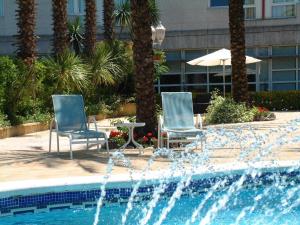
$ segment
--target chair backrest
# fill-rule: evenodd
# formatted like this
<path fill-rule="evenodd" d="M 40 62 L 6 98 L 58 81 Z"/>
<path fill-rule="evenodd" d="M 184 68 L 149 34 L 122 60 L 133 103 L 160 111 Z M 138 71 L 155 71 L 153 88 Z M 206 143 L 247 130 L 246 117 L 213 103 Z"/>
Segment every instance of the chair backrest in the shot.
<path fill-rule="evenodd" d="M 86 115 L 84 110 L 84 106 L 83 97 L 80 95 L 52 95 L 55 117 L 57 124 L 56 124 L 58 131 L 78 131 L 87 130 Z"/>
<path fill-rule="evenodd" d="M 163 124 L 165 128 L 170 129 L 191 129 L 195 128 L 194 121 L 193 105 L 192 98 L 192 94 L 189 92 L 164 92 L 160 95 L 162 95 L 163 120 Z"/>

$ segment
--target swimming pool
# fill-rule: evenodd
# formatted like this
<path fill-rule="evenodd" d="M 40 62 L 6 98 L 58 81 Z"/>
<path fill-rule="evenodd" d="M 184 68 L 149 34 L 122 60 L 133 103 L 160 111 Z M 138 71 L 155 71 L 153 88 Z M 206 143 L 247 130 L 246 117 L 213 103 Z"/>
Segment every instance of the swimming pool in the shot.
<path fill-rule="evenodd" d="M 300 170 L 293 170 L 282 169 L 274 171 L 265 171 L 254 176 L 240 171 L 228 174 L 217 174 L 213 176 L 195 177 L 183 191 L 161 224 L 171 225 L 176 224 L 279 224 L 300 224 Z M 3 216 L 0 220 L 0 225 L 21 224 L 45 224 L 49 225 L 60 224 L 68 224 L 77 225 L 93 224 L 95 212 L 96 199 L 100 196 L 99 190 L 82 188 L 82 190 L 33 194 L 13 196 L 0 199 L 0 210 Z M 117 225 L 121 224 L 121 218 L 127 207 L 127 203 L 133 188 L 125 187 L 107 187 L 105 199 L 105 203 L 101 210 L 99 224 L 106 224 Z M 149 204 L 152 200 L 158 183 L 150 184 L 140 186 L 132 209 L 129 213 L 125 224 L 141 224 L 143 220 L 149 211 Z M 174 180 L 168 183 L 149 217 L 146 224 L 155 224 L 160 218 L 168 206 L 178 186 L 178 182 Z M 7 200 L 5 205 L 3 199 Z"/>
<path fill-rule="evenodd" d="M 30 214 L 1 218 L 1 224 L 5 225 L 14 224 L 45 224 L 49 225 L 60 224 L 86 225 L 93 224 L 95 208 L 87 208 L 83 209 L 58 209 L 45 213 Z M 300 207 L 295 208 L 287 214 L 281 216 L 274 222 L 274 215 L 282 214 L 282 209 L 277 207 L 285 193 L 283 192 L 291 190 L 292 187 L 288 187 L 280 191 L 273 193 L 272 196 L 267 196 L 259 201 L 256 207 L 252 213 L 245 216 L 240 224 L 254 224 L 254 222 L 260 220 L 260 224 L 300 224 L 299 218 L 300 216 Z M 221 210 L 211 224 L 232 224 L 244 208 L 255 204 L 254 198 L 264 192 L 263 188 L 245 188 L 235 195 L 235 199 L 228 202 L 228 206 L 225 210 Z M 204 193 L 191 197 L 184 196 L 179 199 L 163 224 L 169 225 L 178 224 L 185 224 L 187 220 L 191 218 L 193 212 L 205 197 Z M 116 225 L 121 224 L 121 215 L 125 212 L 126 204 L 119 205 L 108 205 L 103 207 L 100 218 L 100 224 L 107 224 Z M 206 203 L 193 224 L 199 224 L 215 201 L 216 201 L 225 193 L 221 191 L 213 195 Z M 127 224 L 137 224 L 142 218 L 142 210 L 145 204 L 137 203 L 129 216 Z M 152 217 L 148 224 L 152 224 L 159 219 L 159 216 L 163 208 L 167 206 L 167 200 L 162 200 L 156 207 Z M 266 205 L 268 209 L 273 209 L 272 213 L 265 210 Z M 296 196 L 290 201 L 295 201 Z"/>

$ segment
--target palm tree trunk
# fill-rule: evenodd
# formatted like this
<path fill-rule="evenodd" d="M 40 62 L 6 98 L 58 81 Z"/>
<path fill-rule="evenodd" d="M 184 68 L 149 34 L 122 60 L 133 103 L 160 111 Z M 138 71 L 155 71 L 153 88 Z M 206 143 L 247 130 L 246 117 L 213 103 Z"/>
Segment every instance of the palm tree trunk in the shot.
<path fill-rule="evenodd" d="M 230 32 L 231 46 L 232 78 L 232 89 L 233 97 L 236 102 L 248 102 L 249 97 L 248 88 L 248 83 L 246 71 L 245 45 L 245 35 L 244 16 L 243 1 L 239 0 L 230 0 L 229 5 L 229 20 Z"/>
<path fill-rule="evenodd" d="M 135 87 L 136 94 L 137 114 L 137 121 L 146 123 L 144 130 L 146 132 L 150 131 L 153 132 L 155 131 L 157 118 L 155 112 L 155 101 L 154 78 L 153 47 L 152 49 L 151 17 L 149 9 L 149 5 L 148 0 L 131 0 L 132 20 L 133 42 L 133 55 L 134 65 Z"/>
<path fill-rule="evenodd" d="M 36 55 L 36 38 L 35 31 L 36 21 L 35 14 L 36 16 L 35 7 L 35 0 L 17 0 L 18 9 L 16 10 L 17 16 L 18 35 L 17 36 L 17 47 L 18 45 L 17 53 L 18 57 L 22 59 L 26 64 L 30 65 L 35 61 Z"/>
<path fill-rule="evenodd" d="M 104 39 L 108 41 L 112 41 L 114 38 L 114 21 L 113 17 L 114 9 L 114 0 L 103 0 L 103 8 L 104 26 Z"/>
<path fill-rule="evenodd" d="M 84 46 L 84 53 L 88 56 L 92 56 L 94 52 L 96 44 L 96 29 L 97 31 L 96 24 L 96 1 L 94 0 L 86 0 L 86 8 L 85 23 L 85 27 Z"/>
<path fill-rule="evenodd" d="M 53 20 L 53 47 L 54 55 L 58 55 L 63 53 L 68 47 L 68 38 L 67 17 L 67 0 L 52 0 Z"/>

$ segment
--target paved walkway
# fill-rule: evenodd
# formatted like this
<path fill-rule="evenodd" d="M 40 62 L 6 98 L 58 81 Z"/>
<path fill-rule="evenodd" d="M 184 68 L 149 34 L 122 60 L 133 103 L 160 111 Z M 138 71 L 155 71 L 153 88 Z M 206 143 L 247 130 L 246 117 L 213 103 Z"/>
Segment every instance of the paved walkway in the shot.
<path fill-rule="evenodd" d="M 30 134 L 20 137 L 15 137 L 4 139 L 0 139 L 0 183 L 8 181 L 56 178 L 82 176 L 88 176 L 100 174 L 105 174 L 108 157 L 105 150 L 99 153 L 95 150 L 85 150 L 85 145 L 75 145 L 74 156 L 74 160 L 69 160 L 69 148 L 67 139 L 61 138 L 61 153 L 54 152 L 48 153 L 49 131 L 44 131 Z M 276 121 L 248 123 L 255 131 L 262 134 L 267 133 L 285 124 L 289 121 L 296 118 L 300 118 L 300 112 L 278 112 Z M 210 163 L 225 163 L 238 161 L 243 149 L 237 144 L 228 145 L 215 149 L 211 152 Z M 267 160 L 273 159 L 286 160 L 300 160 L 300 144 L 296 144 L 288 143 L 281 147 L 274 150 L 272 155 L 268 156 Z M 133 168 L 137 170 L 142 170 L 153 153 L 153 148 L 148 148 L 143 155 L 139 156 L 138 150 L 128 149 L 125 152 L 127 157 L 131 160 Z M 166 158 L 162 157 L 155 160 L 151 170 L 159 170 L 169 167 L 170 161 Z M 224 125 L 227 130 L 235 130 L 236 133 L 246 134 L 240 138 L 249 138 L 248 134 L 241 129 L 236 125 Z M 114 168 L 113 173 L 127 173 L 129 169 L 120 162 Z M 276 135 L 269 137 L 267 141 L 276 141 L 278 137 Z M 101 121 L 99 125 L 110 126 L 109 121 Z M 300 135 L 300 130 L 291 134 L 286 134 L 286 136 Z M 251 155 L 256 155 L 259 153 L 254 150 Z M 56 149 L 55 142 L 52 145 L 54 150 Z M 212 126 L 214 128 L 223 126 Z"/>

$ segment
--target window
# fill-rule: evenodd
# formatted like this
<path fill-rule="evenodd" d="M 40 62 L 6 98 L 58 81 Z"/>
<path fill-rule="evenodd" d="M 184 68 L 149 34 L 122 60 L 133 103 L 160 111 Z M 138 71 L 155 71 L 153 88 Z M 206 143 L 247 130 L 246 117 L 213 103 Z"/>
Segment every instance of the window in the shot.
<path fill-rule="evenodd" d="M 255 19 L 256 17 L 256 9 L 255 0 L 244 0 L 244 15 L 246 20 Z"/>
<path fill-rule="evenodd" d="M 4 0 L 0 0 L 0 16 L 4 16 Z"/>
<path fill-rule="evenodd" d="M 283 18 L 294 17 L 295 15 L 296 6 L 295 5 L 295 0 L 272 0 L 272 17 L 275 18 Z"/>
<path fill-rule="evenodd" d="M 182 71 L 182 65 L 181 60 L 182 58 L 181 51 L 167 51 L 166 54 L 167 66 L 169 67 L 169 71 L 165 74 L 162 75 L 155 86 L 158 93 L 166 91 L 174 92 L 175 91 L 182 91 L 182 85 L 183 83 L 181 71 Z"/>
<path fill-rule="evenodd" d="M 244 0 L 244 11 L 245 19 L 249 20 L 250 19 L 255 19 L 256 17 L 256 9 L 255 0 Z M 210 3 L 210 7 L 228 7 L 229 3 L 229 0 L 211 0 Z"/>
<path fill-rule="evenodd" d="M 272 89 L 275 90 L 296 90 L 297 72 L 297 65 L 296 50 L 296 46 L 275 46 L 273 47 L 272 48 Z"/>
<path fill-rule="evenodd" d="M 211 0 L 210 2 L 210 6 L 213 7 L 221 7 L 228 6 L 229 4 L 229 0 Z"/>
<path fill-rule="evenodd" d="M 84 15 L 85 13 L 85 0 L 68 0 L 68 14 L 71 15 Z"/>

